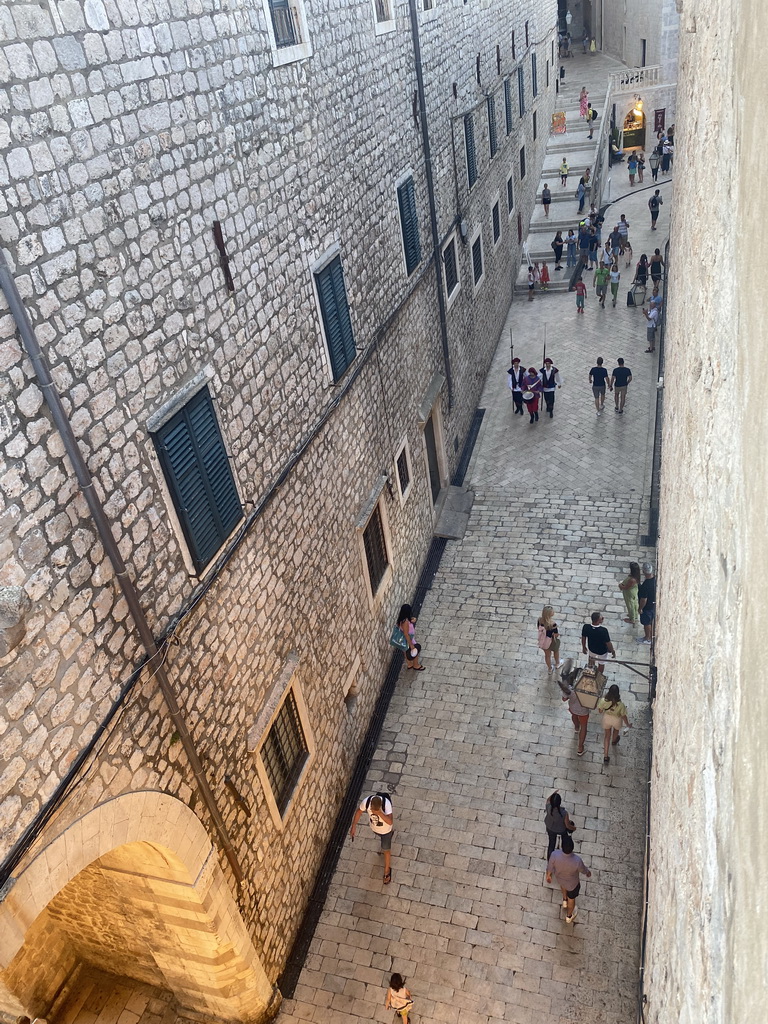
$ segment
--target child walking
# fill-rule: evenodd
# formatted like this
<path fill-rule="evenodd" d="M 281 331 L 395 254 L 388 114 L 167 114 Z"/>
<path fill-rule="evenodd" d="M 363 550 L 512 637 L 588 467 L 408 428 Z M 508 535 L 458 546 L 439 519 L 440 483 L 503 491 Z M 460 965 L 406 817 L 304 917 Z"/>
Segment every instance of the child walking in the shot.
<path fill-rule="evenodd" d="M 585 284 L 580 277 L 575 286 L 576 298 L 577 313 L 582 314 L 584 313 L 585 300 L 587 292 L 587 289 Z"/>
<path fill-rule="evenodd" d="M 385 1001 L 385 1008 L 394 1010 L 401 1018 L 403 1024 L 408 1024 L 409 1017 L 409 1013 L 413 1006 L 413 1000 L 410 992 L 405 985 L 405 979 L 398 973 L 393 973 L 390 978 L 390 982 Z"/>

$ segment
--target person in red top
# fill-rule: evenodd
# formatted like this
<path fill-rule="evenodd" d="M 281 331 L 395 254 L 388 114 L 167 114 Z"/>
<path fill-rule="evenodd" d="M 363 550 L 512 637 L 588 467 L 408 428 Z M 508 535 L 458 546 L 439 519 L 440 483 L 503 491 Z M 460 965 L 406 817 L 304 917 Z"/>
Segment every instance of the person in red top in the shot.
<path fill-rule="evenodd" d="M 583 314 L 584 312 L 585 299 L 587 294 L 587 289 L 585 284 L 580 277 L 575 286 L 577 313 Z"/>
<path fill-rule="evenodd" d="M 523 379 L 523 397 L 527 407 L 530 417 L 531 424 L 539 420 L 539 415 L 538 411 L 539 407 L 540 396 L 543 390 L 541 378 L 535 367 L 530 367 L 527 373 Z M 529 398 L 524 397 L 528 394 L 532 396 Z"/>

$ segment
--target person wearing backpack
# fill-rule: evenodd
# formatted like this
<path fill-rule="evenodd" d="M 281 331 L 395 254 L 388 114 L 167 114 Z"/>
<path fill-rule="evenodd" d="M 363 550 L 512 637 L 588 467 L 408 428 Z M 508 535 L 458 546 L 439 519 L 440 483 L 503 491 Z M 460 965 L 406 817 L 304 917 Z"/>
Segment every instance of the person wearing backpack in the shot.
<path fill-rule="evenodd" d="M 660 205 L 663 205 L 663 200 L 660 195 L 660 190 L 656 189 L 653 196 L 648 200 L 648 205 L 651 217 L 651 230 L 657 230 L 656 223 L 659 213 Z"/>
<path fill-rule="evenodd" d="M 546 804 L 546 810 L 544 822 L 548 837 L 548 847 L 546 856 L 547 862 L 557 846 L 558 840 L 574 831 L 575 827 L 566 808 L 562 806 L 560 793 L 556 791 L 548 797 Z"/>
<path fill-rule="evenodd" d="M 392 875 L 391 868 L 391 847 L 393 835 L 393 809 L 391 801 L 388 795 L 384 793 L 377 793 L 365 798 L 356 810 L 350 830 L 350 838 L 354 840 L 358 821 L 363 813 L 367 813 L 372 831 L 379 836 L 381 848 L 384 858 L 384 871 L 383 880 L 384 884 L 390 884 Z"/>

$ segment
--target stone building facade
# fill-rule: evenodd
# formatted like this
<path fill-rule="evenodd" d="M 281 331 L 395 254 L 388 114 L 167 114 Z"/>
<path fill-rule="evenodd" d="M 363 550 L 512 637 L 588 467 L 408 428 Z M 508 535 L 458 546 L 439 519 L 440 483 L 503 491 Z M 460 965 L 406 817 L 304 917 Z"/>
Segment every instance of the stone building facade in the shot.
<path fill-rule="evenodd" d="M 556 3 L 514 0 L 478 7 L 440 0 L 365 0 L 318 10 L 307 0 L 49 0 L 0 4 L 0 242 L 160 653 L 145 666 L 142 644 L 5 299 L 0 302 L 0 835 L 5 885 L 0 903 L 0 1011 L 55 1018 L 88 963 L 171 991 L 182 1007 L 222 1018 L 259 1020 L 277 1007 L 275 982 L 291 944 L 390 658 L 388 638 L 398 605 L 409 599 L 433 534 L 441 494 L 454 472 L 509 302 L 533 203 L 554 101 Z M 194 764 L 158 686 L 161 660 L 223 822 L 219 829 L 194 776 Z"/>

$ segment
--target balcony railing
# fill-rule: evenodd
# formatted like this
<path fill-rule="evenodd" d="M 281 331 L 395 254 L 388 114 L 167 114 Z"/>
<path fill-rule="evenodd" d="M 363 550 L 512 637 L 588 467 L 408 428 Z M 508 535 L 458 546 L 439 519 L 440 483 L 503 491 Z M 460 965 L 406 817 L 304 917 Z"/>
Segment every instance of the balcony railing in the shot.
<path fill-rule="evenodd" d="M 626 69 L 618 72 L 610 73 L 610 86 L 612 94 L 628 91 L 635 91 L 640 88 L 647 88 L 661 84 L 661 77 L 662 67 L 659 65 L 647 67 Z"/>

